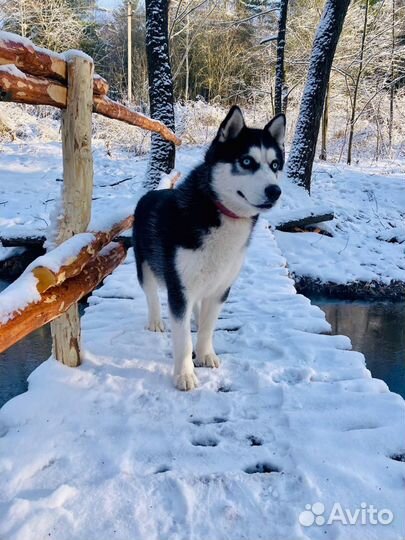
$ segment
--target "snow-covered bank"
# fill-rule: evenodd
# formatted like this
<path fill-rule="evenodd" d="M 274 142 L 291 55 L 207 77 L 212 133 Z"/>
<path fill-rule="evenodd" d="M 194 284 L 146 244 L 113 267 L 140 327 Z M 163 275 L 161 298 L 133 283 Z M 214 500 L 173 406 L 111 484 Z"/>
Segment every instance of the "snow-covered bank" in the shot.
<path fill-rule="evenodd" d="M 405 171 L 404 162 L 378 166 L 342 166 L 316 164 L 311 191 L 312 205 L 322 207 L 326 206 L 334 209 L 336 219 L 325 224 L 324 228 L 333 234 L 333 238 L 314 233 L 298 234 L 277 231 L 275 236 L 278 244 L 288 261 L 290 270 L 297 276 L 305 276 L 325 282 L 344 284 L 357 281 L 369 282 L 374 281 L 387 284 L 394 280 L 405 282 Z M 287 206 L 300 206 L 295 188 L 285 182 L 285 189 Z"/>
<path fill-rule="evenodd" d="M 50 359 L 31 374 L 29 391 L 7 403 L 0 412 L 0 535 L 8 540 L 31 540 L 48 537 L 81 540 L 92 538 L 142 539 L 283 540 L 332 538 L 346 540 L 401 540 L 404 535 L 403 487 L 405 464 L 397 460 L 405 451 L 403 440 L 404 400 L 389 391 L 383 382 L 371 378 L 360 353 L 351 352 L 348 338 L 321 334 L 330 328 L 322 312 L 296 293 L 273 237 L 261 221 L 249 249 L 247 263 L 228 300 L 214 340 L 223 365 L 217 370 L 199 369 L 200 388 L 190 393 L 181 393 L 172 388 L 170 335 L 145 332 L 146 305 L 136 279 L 132 256 L 93 295 L 83 320 L 85 363 L 78 369 L 69 369 Z M 326 518 L 335 502 L 354 513 L 363 504 L 394 513 L 391 524 L 343 525 L 339 523 L 307 526 L 306 504 L 323 503 Z"/>

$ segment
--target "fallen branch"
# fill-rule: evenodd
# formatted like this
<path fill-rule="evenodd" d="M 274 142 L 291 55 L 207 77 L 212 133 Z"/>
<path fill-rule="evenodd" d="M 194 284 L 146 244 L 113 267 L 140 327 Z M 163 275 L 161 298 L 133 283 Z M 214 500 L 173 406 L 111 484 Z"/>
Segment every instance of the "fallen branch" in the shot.
<path fill-rule="evenodd" d="M 280 223 L 276 226 L 276 229 L 285 232 L 294 232 L 293 229 L 298 228 L 302 229 L 306 227 L 305 226 L 326 221 L 334 220 L 334 213 L 328 213 L 320 214 L 312 213 L 311 215 L 300 219 L 291 220 L 286 222 Z"/>
<path fill-rule="evenodd" d="M 32 332 L 58 317 L 81 299 L 88 294 L 108 275 L 122 262 L 126 254 L 125 247 L 121 244 L 116 244 L 93 259 L 90 265 L 84 268 L 80 274 L 49 290 L 42 294 L 39 302 L 30 304 L 23 310 L 13 313 L 10 319 L 4 324 L 0 326 L 0 352 L 4 351 Z"/>
<path fill-rule="evenodd" d="M 134 178 L 132 175 L 131 177 L 127 177 L 118 181 L 114 182 L 110 184 L 101 184 L 97 187 L 113 187 L 121 184 L 125 182 Z"/>

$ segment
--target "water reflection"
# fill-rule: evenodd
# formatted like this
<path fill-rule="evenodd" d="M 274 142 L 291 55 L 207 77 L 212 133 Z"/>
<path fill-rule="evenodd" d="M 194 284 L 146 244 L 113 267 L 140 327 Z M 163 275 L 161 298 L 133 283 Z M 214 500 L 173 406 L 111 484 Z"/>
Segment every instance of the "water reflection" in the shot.
<path fill-rule="evenodd" d="M 388 385 L 391 391 L 395 392 L 405 397 L 405 303 L 374 303 L 334 301 L 329 299 L 311 298 L 312 302 L 318 305 L 325 313 L 327 319 L 332 326 L 332 333 L 345 335 L 350 337 L 354 350 L 364 353 L 368 367 L 374 377 L 384 380 Z"/>
<path fill-rule="evenodd" d="M 46 325 L 31 334 L 16 344 L 6 351 L 0 354 L 0 407 L 7 401 L 13 397 L 26 391 L 28 387 L 27 379 L 31 372 L 50 356 L 51 352 L 51 338 L 49 325 Z"/>
<path fill-rule="evenodd" d="M 28 387 L 27 379 L 32 371 L 50 356 L 51 352 L 51 338 L 49 325 L 46 325 L 31 334 L 16 344 L 6 351 L 0 354 L 0 407 L 7 401 L 13 397 L 26 391 Z M 0 280 L 0 292 L 9 284 Z"/>

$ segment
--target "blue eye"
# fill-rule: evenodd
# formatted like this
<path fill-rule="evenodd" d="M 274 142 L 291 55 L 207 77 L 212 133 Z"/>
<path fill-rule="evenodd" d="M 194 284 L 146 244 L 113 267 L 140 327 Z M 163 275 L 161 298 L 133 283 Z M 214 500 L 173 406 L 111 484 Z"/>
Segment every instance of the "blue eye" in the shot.
<path fill-rule="evenodd" d="M 254 167 L 255 163 L 254 159 L 252 157 L 248 156 L 245 156 L 240 159 L 240 163 L 242 167 L 248 169 Z"/>
<path fill-rule="evenodd" d="M 277 172 L 279 168 L 279 164 L 277 160 L 273 160 L 270 165 L 270 167 L 273 172 Z"/>

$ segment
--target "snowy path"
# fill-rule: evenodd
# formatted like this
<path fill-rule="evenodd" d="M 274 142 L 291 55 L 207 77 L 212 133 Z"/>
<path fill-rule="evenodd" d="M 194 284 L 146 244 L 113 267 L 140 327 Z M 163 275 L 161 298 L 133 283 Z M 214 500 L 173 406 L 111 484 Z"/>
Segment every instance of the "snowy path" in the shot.
<path fill-rule="evenodd" d="M 190 393 L 181 393 L 172 388 L 170 336 L 145 332 L 146 305 L 136 281 L 132 256 L 95 292 L 83 319 L 85 362 L 79 369 L 69 369 L 50 359 L 31 374 L 29 391 L 7 403 L 0 412 L 0 538 L 7 540 L 36 540 L 50 537 L 59 540 L 119 539 L 132 540 L 259 540 L 331 539 L 354 540 L 399 540 L 405 538 L 403 494 L 405 463 L 389 458 L 404 453 L 404 401 L 389 391 L 383 382 L 371 378 L 361 354 L 351 351 L 347 337 L 325 335 L 329 328 L 322 312 L 296 293 L 272 234 L 259 222 L 242 275 L 233 288 L 216 333 L 216 348 L 223 361 L 219 370 L 198 369 L 200 388 Z M 299 514 L 314 502 L 324 503 L 326 517 L 335 502 L 353 511 L 363 503 L 394 512 L 391 525 L 300 525 Z"/>

